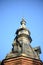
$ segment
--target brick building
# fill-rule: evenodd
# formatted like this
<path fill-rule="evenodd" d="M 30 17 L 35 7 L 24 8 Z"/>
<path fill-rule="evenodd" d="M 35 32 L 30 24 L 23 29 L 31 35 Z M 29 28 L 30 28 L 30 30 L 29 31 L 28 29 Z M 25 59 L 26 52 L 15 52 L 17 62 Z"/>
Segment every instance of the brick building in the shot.
<path fill-rule="evenodd" d="M 17 28 L 16 34 L 16 38 L 15 36 L 14 41 L 12 45 L 12 49 L 10 53 L 6 55 L 5 59 L 2 61 L 1 65 L 43 65 L 42 60 L 41 62 L 39 54 L 41 54 L 41 50 L 39 46 L 35 48 L 32 48 L 30 44 L 32 41 L 32 39 L 30 35 L 31 33 L 30 32 L 26 27 L 26 22 L 23 18 L 21 22 L 21 26 L 18 30 Z"/>

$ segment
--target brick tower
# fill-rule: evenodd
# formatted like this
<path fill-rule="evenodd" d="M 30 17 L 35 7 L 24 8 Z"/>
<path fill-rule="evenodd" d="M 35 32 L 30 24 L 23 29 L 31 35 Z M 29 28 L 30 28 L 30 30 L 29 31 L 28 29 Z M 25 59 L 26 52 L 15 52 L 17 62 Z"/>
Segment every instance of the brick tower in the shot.
<path fill-rule="evenodd" d="M 16 38 L 15 36 L 14 41 L 12 45 L 12 49 L 10 53 L 8 54 L 7 55 L 3 61 L 2 60 L 2 65 L 42 65 L 42 61 L 40 60 L 40 56 L 39 55 L 41 52 L 40 47 L 32 48 L 30 44 L 32 41 L 32 39 L 30 35 L 30 31 L 26 28 L 26 22 L 23 18 L 21 22 L 21 26 L 18 30 L 17 28 L 16 34 Z"/>

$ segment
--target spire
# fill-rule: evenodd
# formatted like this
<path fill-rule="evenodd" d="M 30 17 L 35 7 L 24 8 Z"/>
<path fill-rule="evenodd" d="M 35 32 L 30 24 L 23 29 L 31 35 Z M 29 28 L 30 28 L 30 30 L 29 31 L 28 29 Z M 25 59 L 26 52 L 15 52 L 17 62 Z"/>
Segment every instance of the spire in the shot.
<path fill-rule="evenodd" d="M 21 25 L 24 25 L 22 24 L 26 25 L 26 21 L 22 18 Z"/>
<path fill-rule="evenodd" d="M 22 17 L 22 21 L 19 23 L 21 23 L 21 27 L 19 28 L 26 28 L 26 22 Z"/>

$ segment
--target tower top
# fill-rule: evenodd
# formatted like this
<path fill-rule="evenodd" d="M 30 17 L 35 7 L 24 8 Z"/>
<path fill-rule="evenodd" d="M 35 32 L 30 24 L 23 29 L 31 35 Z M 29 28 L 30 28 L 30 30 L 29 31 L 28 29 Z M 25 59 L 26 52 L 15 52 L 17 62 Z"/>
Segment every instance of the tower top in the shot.
<path fill-rule="evenodd" d="M 24 18 L 22 18 L 21 25 L 24 25 L 22 24 L 26 25 L 26 20 L 25 22 Z"/>
<path fill-rule="evenodd" d="M 12 50 L 6 57 L 6 59 L 9 58 L 21 56 L 24 56 L 32 58 L 39 59 L 39 54 L 41 53 L 40 48 L 41 47 L 33 48 L 32 48 L 30 44 L 32 40 L 31 35 L 30 37 L 30 32 L 26 27 L 26 22 L 22 17 L 21 26 L 18 30 L 17 28 L 16 34 L 16 38 L 15 36 L 14 41 L 12 45 L 13 47 L 12 46 Z"/>

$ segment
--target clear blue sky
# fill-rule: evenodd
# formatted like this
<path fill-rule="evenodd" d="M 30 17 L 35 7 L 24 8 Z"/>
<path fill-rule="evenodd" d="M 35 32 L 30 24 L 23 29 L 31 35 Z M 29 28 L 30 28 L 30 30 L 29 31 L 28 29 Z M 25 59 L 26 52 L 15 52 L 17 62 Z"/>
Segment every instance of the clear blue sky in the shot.
<path fill-rule="evenodd" d="M 32 39 L 33 39 L 32 44 L 31 42 L 32 47 L 40 46 L 41 48 L 41 52 L 42 52 L 40 56 L 40 57 L 43 62 L 43 0 L 0 0 L 0 60 L 4 59 L 7 53 L 8 54 L 11 50 L 13 41 L 16 35 L 15 34 L 16 30 L 20 27 L 20 22 L 23 17 L 26 21 L 27 23 L 27 28 L 30 30 Z"/>

